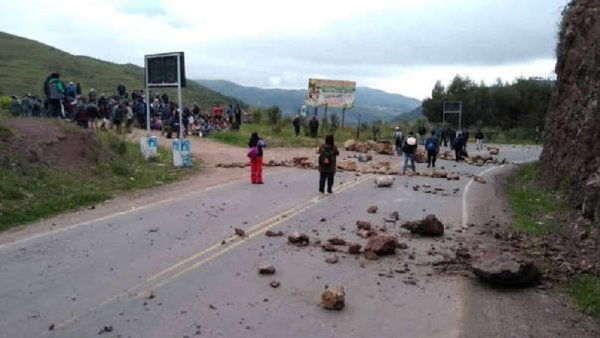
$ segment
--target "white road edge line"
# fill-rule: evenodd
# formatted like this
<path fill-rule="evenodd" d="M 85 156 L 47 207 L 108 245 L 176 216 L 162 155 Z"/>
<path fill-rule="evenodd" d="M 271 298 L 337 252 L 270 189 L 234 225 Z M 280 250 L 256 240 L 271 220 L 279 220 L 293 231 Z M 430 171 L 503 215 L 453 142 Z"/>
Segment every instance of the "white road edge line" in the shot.
<path fill-rule="evenodd" d="M 467 197 L 469 189 L 471 185 L 474 181 L 474 178 L 471 178 L 469 182 L 465 186 L 462 198 L 462 227 L 463 229 L 468 227 L 468 210 Z M 479 174 L 478 176 L 482 176 L 486 174 L 487 173 L 499 168 L 503 168 L 505 166 L 503 165 L 501 166 L 497 166 L 490 168 L 487 169 L 480 173 Z"/>

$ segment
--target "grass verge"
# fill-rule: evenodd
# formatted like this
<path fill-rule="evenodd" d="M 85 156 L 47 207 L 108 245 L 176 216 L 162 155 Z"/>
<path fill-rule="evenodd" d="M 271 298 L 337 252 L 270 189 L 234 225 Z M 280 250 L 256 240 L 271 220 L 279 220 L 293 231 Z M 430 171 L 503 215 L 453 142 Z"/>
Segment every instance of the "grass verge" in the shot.
<path fill-rule="evenodd" d="M 199 166 L 197 162 L 192 168 L 176 168 L 172 166 L 171 152 L 159 148 L 157 160 L 152 162 L 145 161 L 141 155 L 138 144 L 125 141 L 115 135 L 100 133 L 95 135 L 100 145 L 100 152 L 90 161 L 90 165 L 78 172 L 67 172 L 54 169 L 40 163 L 32 163 L 27 160 L 8 156 L 0 156 L 0 231 L 63 212 L 98 203 L 106 200 L 116 193 L 129 190 L 152 187 L 172 182 L 184 178 Z"/>
<path fill-rule="evenodd" d="M 538 162 L 523 165 L 509 183 L 507 190 L 508 199 L 512 208 L 513 216 L 513 225 L 516 230 L 532 235 L 540 235 L 557 227 L 559 223 L 554 220 L 553 215 L 566 209 L 566 205 L 555 195 L 534 184 L 535 179 L 538 171 Z"/>
<path fill-rule="evenodd" d="M 574 279 L 569 286 L 569 295 L 578 308 L 585 313 L 597 319 L 600 319 L 600 279 L 590 275 L 583 275 Z"/>

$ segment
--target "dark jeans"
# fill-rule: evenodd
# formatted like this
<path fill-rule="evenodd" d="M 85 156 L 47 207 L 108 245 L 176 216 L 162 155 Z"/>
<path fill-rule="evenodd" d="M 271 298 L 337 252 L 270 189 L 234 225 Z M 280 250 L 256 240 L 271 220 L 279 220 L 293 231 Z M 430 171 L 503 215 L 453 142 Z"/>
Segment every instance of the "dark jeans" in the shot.
<path fill-rule="evenodd" d="M 457 162 L 461 160 L 462 160 L 463 151 L 462 146 L 458 146 L 457 148 L 456 146 L 454 147 L 455 153 L 455 157 Z"/>
<path fill-rule="evenodd" d="M 328 185 L 327 191 L 328 193 L 332 193 L 332 189 L 334 181 L 334 177 L 335 173 L 330 173 L 320 172 L 319 188 L 319 192 L 324 193 L 325 184 L 327 181 L 327 187 Z"/>
<path fill-rule="evenodd" d="M 428 151 L 428 157 L 427 159 L 428 167 L 432 166 L 435 167 L 436 155 L 437 155 L 436 151 Z"/>

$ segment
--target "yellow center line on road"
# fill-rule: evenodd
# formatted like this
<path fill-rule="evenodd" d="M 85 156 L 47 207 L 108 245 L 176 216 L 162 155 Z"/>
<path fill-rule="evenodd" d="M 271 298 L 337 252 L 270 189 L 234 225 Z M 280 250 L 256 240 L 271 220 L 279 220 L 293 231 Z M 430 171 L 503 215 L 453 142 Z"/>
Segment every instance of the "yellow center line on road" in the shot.
<path fill-rule="evenodd" d="M 80 315 L 76 315 L 55 325 L 55 330 L 63 328 L 73 323 L 84 314 L 97 310 L 125 296 L 138 295 L 145 291 L 163 286 L 192 271 L 218 257 L 233 250 L 240 245 L 289 219 L 302 213 L 316 205 L 328 197 L 320 195 L 308 200 L 292 208 L 280 213 L 252 226 L 246 230 L 246 237 L 242 238 L 236 235 L 231 235 L 223 241 L 214 243 L 207 248 L 167 268 L 162 271 L 147 278 L 143 281 L 133 286 L 110 297 L 96 305 L 91 307 Z M 356 178 L 351 182 L 342 184 L 334 194 L 338 194 L 354 187 L 374 176 L 369 174 Z"/>

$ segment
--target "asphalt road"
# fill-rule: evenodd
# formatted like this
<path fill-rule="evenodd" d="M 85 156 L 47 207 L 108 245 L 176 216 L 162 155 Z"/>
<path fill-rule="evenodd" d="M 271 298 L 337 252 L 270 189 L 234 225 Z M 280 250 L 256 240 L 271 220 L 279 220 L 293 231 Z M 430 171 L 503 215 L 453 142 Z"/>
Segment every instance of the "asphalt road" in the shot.
<path fill-rule="evenodd" d="M 316 194 L 318 175 L 316 171 L 292 169 L 266 173 L 265 185 L 251 185 L 246 180 L 233 182 L 98 219 L 71 225 L 0 246 L 0 337 L 129 337 L 455 337 L 463 335 L 464 295 L 464 278 L 434 274 L 430 263 L 440 258 L 430 254 L 431 246 L 440 252 L 455 246 L 457 233 L 469 222 L 471 201 L 479 197 L 470 193 L 473 174 L 487 174 L 499 167 L 493 166 L 480 167 L 439 160 L 437 166 L 460 175 L 460 180 L 454 181 L 424 177 L 397 176 L 392 188 L 375 188 L 372 175 L 338 174 L 333 196 Z M 366 241 L 355 235 L 355 222 L 360 219 L 369 220 L 400 236 L 409 248 L 376 261 L 368 261 L 342 252 L 326 253 L 317 245 L 300 248 L 287 244 L 287 237 L 265 237 L 265 230 L 306 232 L 313 242 L 337 236 L 364 245 Z M 398 211 L 402 220 L 415 220 L 434 213 L 446 226 L 446 236 L 435 239 L 412 237 L 395 224 L 382 221 L 391 211 Z M 347 307 L 341 312 L 323 310 L 318 305 L 324 286 L 339 283 L 345 287 Z M 529 161 L 539 157 L 539 147 L 502 147 L 501 156 L 515 162 Z M 274 264 L 278 272 L 272 276 L 258 275 L 257 268 L 264 263 Z M 327 264 L 325 258 L 335 255 L 340 256 L 338 264 Z M 244 229 L 248 237 L 242 238 L 234 234 L 234 228 Z M 368 214 L 365 210 L 372 205 L 379 206 L 376 214 Z M 281 287 L 272 288 L 269 284 L 273 278 L 281 282 Z M 414 185 L 431 187 L 413 190 Z M 421 163 L 417 170 L 429 170 Z"/>

